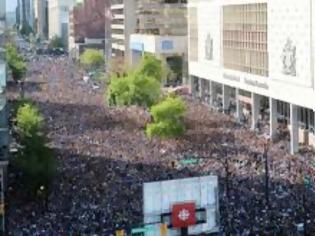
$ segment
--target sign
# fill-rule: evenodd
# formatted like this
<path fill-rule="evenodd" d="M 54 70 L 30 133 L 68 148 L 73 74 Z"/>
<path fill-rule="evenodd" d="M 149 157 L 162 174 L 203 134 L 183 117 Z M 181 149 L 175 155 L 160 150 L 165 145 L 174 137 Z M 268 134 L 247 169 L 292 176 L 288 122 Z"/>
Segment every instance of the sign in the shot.
<path fill-rule="evenodd" d="M 153 225 L 146 225 L 143 227 L 135 228 L 131 230 L 131 234 L 137 234 L 153 231 L 157 231 L 158 227 L 157 229 L 157 226 Z"/>
<path fill-rule="evenodd" d="M 116 236 L 125 236 L 125 231 L 123 230 L 117 230 L 116 232 Z"/>
<path fill-rule="evenodd" d="M 170 40 L 163 40 L 162 43 L 162 49 L 165 50 L 172 50 L 173 48 L 173 42 Z"/>
<path fill-rule="evenodd" d="M 160 232 L 161 236 L 168 236 L 168 228 L 166 224 L 161 224 L 160 227 Z"/>
<path fill-rule="evenodd" d="M 195 225 L 196 223 L 196 217 L 195 212 L 196 206 L 195 208 L 195 203 L 181 203 L 177 204 L 174 204 L 172 208 L 172 226 L 175 228 L 187 228 L 188 226 Z"/>

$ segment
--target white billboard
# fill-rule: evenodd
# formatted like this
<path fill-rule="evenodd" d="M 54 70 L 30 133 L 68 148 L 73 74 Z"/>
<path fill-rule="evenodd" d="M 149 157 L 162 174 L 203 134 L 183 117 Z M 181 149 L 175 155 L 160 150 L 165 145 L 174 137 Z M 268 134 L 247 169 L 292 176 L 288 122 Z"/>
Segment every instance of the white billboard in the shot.
<path fill-rule="evenodd" d="M 204 176 L 202 177 L 197 177 L 164 181 L 156 182 L 144 183 L 143 188 L 143 200 L 144 224 L 156 224 L 161 223 L 161 215 L 171 213 L 172 206 L 177 203 L 188 202 L 194 202 L 196 206 L 196 209 L 204 209 L 206 214 L 206 222 L 193 226 L 188 229 L 190 235 L 204 233 L 219 232 L 219 217 L 218 194 L 218 180 L 217 176 Z M 168 234 L 170 236 L 176 236 L 180 235 L 180 230 L 176 229 L 169 229 Z M 160 232 L 158 231 L 151 231 L 145 232 L 145 236 L 160 236 Z"/>

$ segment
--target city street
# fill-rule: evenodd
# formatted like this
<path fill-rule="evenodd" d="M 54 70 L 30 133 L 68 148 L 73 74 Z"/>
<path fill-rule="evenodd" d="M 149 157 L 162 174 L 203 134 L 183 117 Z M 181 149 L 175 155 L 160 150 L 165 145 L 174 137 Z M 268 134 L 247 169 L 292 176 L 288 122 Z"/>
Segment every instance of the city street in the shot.
<path fill-rule="evenodd" d="M 230 235 L 296 235 L 297 224 L 307 222 L 308 234 L 315 234 L 315 202 L 314 193 L 301 182 L 301 175 L 308 173 L 313 176 L 312 170 L 306 167 L 313 166 L 312 153 L 307 149 L 300 155 L 292 156 L 287 153 L 287 141 L 278 141 L 271 144 L 268 152 L 269 160 L 270 185 L 269 207 L 266 208 L 264 162 L 263 156 L 265 139 L 263 135 L 257 135 L 238 125 L 232 117 L 222 114 L 186 97 L 189 108 L 186 120 L 187 130 L 184 136 L 175 140 L 161 141 L 156 139 L 147 140 L 144 131 L 145 124 L 150 118 L 147 112 L 137 107 L 125 108 L 108 108 L 104 102 L 104 85 L 95 86 L 91 81 L 83 82 L 83 74 L 67 57 L 56 57 L 40 56 L 40 60 L 30 62 L 28 74 L 25 84 L 25 96 L 34 100 L 45 117 L 46 127 L 51 146 L 55 151 L 55 155 L 58 160 L 58 172 L 46 207 L 43 201 L 30 200 L 19 183 L 19 174 L 9 168 L 9 184 L 6 198 L 7 202 L 6 212 L 8 235 L 23 231 L 27 235 L 47 235 L 54 232 L 63 235 L 99 235 L 106 236 L 113 235 L 116 229 L 128 230 L 142 223 L 142 183 L 152 181 L 210 174 L 217 174 L 220 178 L 220 212 L 223 231 Z M 8 89 L 8 97 L 12 101 L 20 95 L 18 89 L 12 85 Z M 186 165 L 180 160 L 185 156 L 198 159 L 198 163 Z M 304 192 L 306 197 L 303 204 L 302 197 Z"/>

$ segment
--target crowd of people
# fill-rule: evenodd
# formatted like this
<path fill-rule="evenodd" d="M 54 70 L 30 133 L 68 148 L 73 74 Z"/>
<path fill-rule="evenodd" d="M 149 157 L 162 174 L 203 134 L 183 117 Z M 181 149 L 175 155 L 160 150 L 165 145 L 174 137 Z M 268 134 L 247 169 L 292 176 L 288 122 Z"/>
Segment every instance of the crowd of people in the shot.
<path fill-rule="evenodd" d="M 253 132 L 236 123 L 232 117 L 218 112 L 187 97 L 188 113 L 186 118 L 187 130 L 184 136 L 173 140 L 147 139 L 143 129 L 149 117 L 146 111 L 138 107 L 120 108 L 109 108 L 104 101 L 104 84 L 95 89 L 92 82 L 83 80 L 83 73 L 67 57 L 58 57 L 54 58 L 41 56 L 41 60 L 31 63 L 25 86 L 25 96 L 35 101 L 45 117 L 47 133 L 58 160 L 58 174 L 54 182 L 48 200 L 30 200 L 19 186 L 19 173 L 10 172 L 8 189 L 6 199 L 8 208 L 6 212 L 8 235 L 96 235 L 109 236 L 115 234 L 115 230 L 122 229 L 129 231 L 143 222 L 142 207 L 142 184 L 145 182 L 211 174 L 219 176 L 220 192 L 219 191 L 220 221 L 222 232 L 226 235 L 297 235 L 297 231 L 304 225 L 309 235 L 315 234 L 315 203 L 312 186 L 306 187 L 303 182 L 305 175 L 311 171 L 313 153 L 307 149 L 301 154 L 294 156 L 288 155 L 287 140 L 283 139 L 271 143 L 266 150 L 265 137 Z M 265 163 L 266 153 L 268 157 L 269 177 L 269 192 L 267 201 L 266 186 Z M 198 159 L 198 163 L 185 165 L 181 161 L 186 155 Z M 17 91 L 13 90 L 8 94 L 11 99 L 18 97 Z"/>

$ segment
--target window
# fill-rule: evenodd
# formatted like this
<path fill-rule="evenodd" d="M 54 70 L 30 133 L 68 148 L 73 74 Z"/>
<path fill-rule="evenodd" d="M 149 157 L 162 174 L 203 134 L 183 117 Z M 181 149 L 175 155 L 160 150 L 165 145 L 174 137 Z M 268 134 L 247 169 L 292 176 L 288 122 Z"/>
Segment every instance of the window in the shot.
<path fill-rule="evenodd" d="M 189 20 L 190 24 L 189 41 L 190 48 L 189 53 L 189 57 L 190 61 L 198 61 L 198 25 L 197 12 L 197 8 L 190 8 L 189 11 Z"/>
<path fill-rule="evenodd" d="M 268 76 L 268 63 L 267 40 L 267 3 L 255 3 L 257 4 L 234 5 L 223 6 L 223 62 L 225 68 L 236 70 L 259 75 L 264 76 Z"/>

